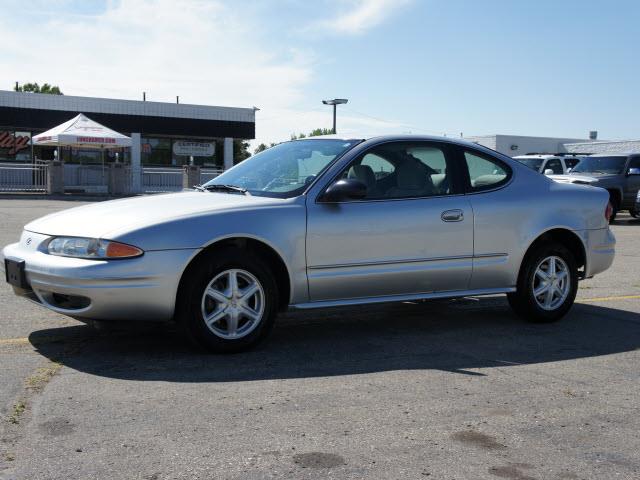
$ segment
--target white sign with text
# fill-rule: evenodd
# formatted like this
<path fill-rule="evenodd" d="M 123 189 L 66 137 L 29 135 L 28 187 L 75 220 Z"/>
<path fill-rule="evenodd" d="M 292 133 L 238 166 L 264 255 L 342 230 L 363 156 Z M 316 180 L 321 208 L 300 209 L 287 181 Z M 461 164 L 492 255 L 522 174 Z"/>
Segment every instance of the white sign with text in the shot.
<path fill-rule="evenodd" d="M 210 142 L 177 141 L 173 143 L 173 152 L 175 155 L 201 157 L 210 157 L 214 155 L 215 151 L 215 143 Z"/>

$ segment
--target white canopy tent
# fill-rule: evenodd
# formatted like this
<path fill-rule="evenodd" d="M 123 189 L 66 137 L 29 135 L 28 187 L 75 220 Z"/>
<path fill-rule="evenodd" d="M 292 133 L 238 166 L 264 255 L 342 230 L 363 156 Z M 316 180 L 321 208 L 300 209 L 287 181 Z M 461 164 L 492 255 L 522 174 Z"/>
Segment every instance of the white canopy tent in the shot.
<path fill-rule="evenodd" d="M 33 137 L 32 141 L 33 145 L 56 146 L 73 146 L 77 148 L 88 148 L 107 149 L 114 148 L 131 147 L 131 138 L 110 129 L 88 118 L 81 113 L 70 120 L 47 131 Z"/>
<path fill-rule="evenodd" d="M 34 146 L 56 146 L 56 158 L 61 159 L 60 150 L 60 146 L 68 146 L 80 149 L 97 149 L 101 151 L 102 171 L 102 184 L 106 187 L 105 178 L 104 149 L 117 149 L 125 147 L 131 147 L 132 143 L 131 138 L 110 129 L 94 121 L 80 113 L 75 117 L 68 121 L 43 133 L 36 135 L 31 139 Z"/>

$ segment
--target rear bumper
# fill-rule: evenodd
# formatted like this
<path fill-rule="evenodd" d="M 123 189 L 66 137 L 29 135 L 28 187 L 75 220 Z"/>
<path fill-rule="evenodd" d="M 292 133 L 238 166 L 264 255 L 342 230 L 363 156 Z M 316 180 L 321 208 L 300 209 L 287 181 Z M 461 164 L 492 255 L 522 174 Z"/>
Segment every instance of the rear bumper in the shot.
<path fill-rule="evenodd" d="M 173 318 L 177 289 L 182 273 L 192 257 L 198 252 L 194 249 L 145 252 L 143 256 L 132 259 L 101 261 L 61 257 L 49 255 L 37 249 L 37 242 L 32 242 L 36 247 L 28 246 L 22 241 L 4 248 L 0 257 L 0 268 L 4 269 L 4 258 L 24 260 L 26 279 L 31 289 L 14 288 L 15 293 L 59 313 L 78 318 L 97 320 L 130 320 L 165 321 Z M 36 237 L 41 243 L 43 235 L 27 233 L 31 238 Z"/>
<path fill-rule="evenodd" d="M 589 278 L 608 269 L 612 265 L 615 255 L 615 250 L 616 238 L 608 227 L 607 228 L 594 230 L 588 230 L 584 232 L 586 251 L 586 266 L 585 277 Z"/>

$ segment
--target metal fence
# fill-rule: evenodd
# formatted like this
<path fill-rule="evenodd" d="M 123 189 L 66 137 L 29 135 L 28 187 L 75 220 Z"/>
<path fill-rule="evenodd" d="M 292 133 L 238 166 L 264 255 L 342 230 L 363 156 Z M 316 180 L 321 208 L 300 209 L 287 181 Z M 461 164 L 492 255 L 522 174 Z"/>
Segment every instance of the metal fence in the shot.
<path fill-rule="evenodd" d="M 200 184 L 203 184 L 211 180 L 219 175 L 225 171 L 222 169 L 202 169 L 200 173 Z"/>
<path fill-rule="evenodd" d="M 101 164 L 64 164 L 64 186 L 66 191 L 81 191 L 89 193 L 105 193 L 108 191 L 109 171 L 108 167 Z"/>
<path fill-rule="evenodd" d="M 0 192 L 42 192 L 46 191 L 47 183 L 47 165 L 39 165 L 19 163 L 0 163 Z"/>
<path fill-rule="evenodd" d="M 143 193 L 151 193 L 170 192 L 181 191 L 183 188 L 183 169 L 179 167 L 175 168 L 167 167 L 158 168 L 150 167 L 144 167 L 142 171 L 141 185 Z"/>
<path fill-rule="evenodd" d="M 65 164 L 63 168 L 64 188 L 65 192 L 97 193 L 101 194 L 115 191 L 123 193 L 130 192 L 132 185 L 132 175 L 130 165 L 125 166 L 124 175 L 117 177 L 118 181 L 111 177 L 111 170 L 108 165 L 96 164 Z M 34 164 L 12 163 L 0 163 L 0 192 L 45 192 L 47 188 L 48 162 Z M 142 168 L 140 172 L 140 181 L 141 193 L 157 193 L 182 191 L 185 179 L 185 173 L 182 167 L 147 167 Z M 223 173 L 223 169 L 207 168 L 200 171 L 199 183 L 203 184 Z"/>

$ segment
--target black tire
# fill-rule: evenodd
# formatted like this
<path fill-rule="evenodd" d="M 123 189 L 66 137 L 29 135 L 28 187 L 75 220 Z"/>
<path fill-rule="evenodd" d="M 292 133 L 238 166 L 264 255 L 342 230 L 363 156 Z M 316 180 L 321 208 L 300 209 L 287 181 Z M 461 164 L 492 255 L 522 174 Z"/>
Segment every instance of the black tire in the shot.
<path fill-rule="evenodd" d="M 177 302 L 176 317 L 187 337 L 192 343 L 213 353 L 231 353 L 243 351 L 252 348 L 265 338 L 271 331 L 277 314 L 278 298 L 277 284 L 267 264 L 260 258 L 251 252 L 237 248 L 230 247 L 198 257 L 185 273 L 185 281 L 180 290 L 180 297 Z M 210 329 L 205 322 L 203 312 L 203 295 L 210 282 L 220 274 L 230 270 L 240 270 L 248 273 L 257 279 L 264 294 L 264 306 L 262 316 L 250 332 L 239 338 L 223 338 Z M 239 323 L 250 320 L 246 318 L 238 321 Z"/>
<path fill-rule="evenodd" d="M 629 210 L 630 215 L 634 218 L 640 218 L 640 211 L 639 211 L 634 208 L 634 209 Z"/>
<path fill-rule="evenodd" d="M 562 245 L 553 241 L 536 247 L 526 255 L 520 270 L 516 292 L 507 295 L 510 306 L 521 317 L 531 322 L 538 323 L 547 323 L 557 321 L 566 314 L 574 303 L 578 285 L 578 277 L 576 261 L 572 253 Z M 567 297 L 556 307 L 552 310 L 548 310 L 540 306 L 534 295 L 534 277 L 539 264 L 549 257 L 558 257 L 563 260 L 567 267 L 569 283 Z"/>

